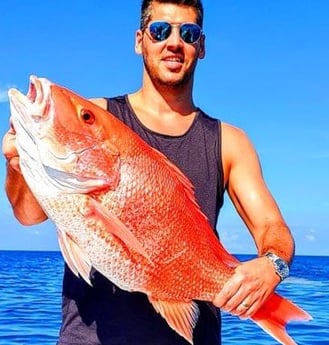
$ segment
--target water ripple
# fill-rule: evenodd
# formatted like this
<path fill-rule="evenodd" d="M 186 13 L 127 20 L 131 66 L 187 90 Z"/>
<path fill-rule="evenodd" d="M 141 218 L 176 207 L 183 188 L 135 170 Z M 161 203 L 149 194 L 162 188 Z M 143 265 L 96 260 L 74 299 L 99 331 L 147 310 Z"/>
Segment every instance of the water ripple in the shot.
<path fill-rule="evenodd" d="M 63 266 L 61 254 L 57 252 L 0 252 L 0 345 L 28 345 L 32 344 L 55 345 L 60 325 L 61 290 Z M 297 257 L 292 268 L 291 277 L 279 285 L 278 292 L 285 297 L 293 301 L 312 315 L 314 319 L 307 323 L 296 323 L 288 325 L 288 331 L 299 345 L 329 345 L 328 325 L 329 321 L 327 313 L 329 309 L 329 257 Z M 251 345 L 259 344 L 266 345 L 274 345 L 275 341 L 255 324 L 248 320 L 242 321 L 238 318 L 223 312 L 223 344 L 228 345 L 238 344 Z"/>

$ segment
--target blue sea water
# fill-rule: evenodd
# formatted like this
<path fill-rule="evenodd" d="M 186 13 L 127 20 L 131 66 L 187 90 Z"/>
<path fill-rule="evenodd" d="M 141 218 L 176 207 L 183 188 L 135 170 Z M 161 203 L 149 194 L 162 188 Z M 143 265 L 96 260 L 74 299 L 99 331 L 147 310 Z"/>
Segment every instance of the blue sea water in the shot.
<path fill-rule="evenodd" d="M 55 345 L 60 325 L 61 288 L 63 268 L 63 261 L 60 252 L 34 252 L 12 251 L 0 251 L 0 345 L 26 345 L 30 344 Z M 305 323 L 295 323 L 288 326 L 288 331 L 298 344 L 324 345 L 329 343 L 329 257 L 297 256 L 292 267 L 291 276 L 279 286 L 278 292 L 293 301 L 312 315 L 314 320 Z M 223 345 L 239 344 L 248 345 L 273 345 L 277 344 L 272 338 L 251 321 L 247 320 L 243 321 L 236 317 L 223 313 Z M 243 255 L 237 255 L 243 261 L 250 257 Z"/>

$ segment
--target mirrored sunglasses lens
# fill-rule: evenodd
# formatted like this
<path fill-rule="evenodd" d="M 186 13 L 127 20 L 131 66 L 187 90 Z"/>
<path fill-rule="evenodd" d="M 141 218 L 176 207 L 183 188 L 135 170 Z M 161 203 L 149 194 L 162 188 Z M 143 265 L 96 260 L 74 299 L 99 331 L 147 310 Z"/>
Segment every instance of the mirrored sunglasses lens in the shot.
<path fill-rule="evenodd" d="M 152 38 L 157 41 L 161 41 L 165 40 L 170 36 L 171 30 L 171 26 L 169 23 L 163 22 L 153 22 L 149 27 L 149 31 Z"/>
<path fill-rule="evenodd" d="M 181 37 L 184 41 L 184 42 L 192 44 L 198 41 L 201 35 L 201 29 L 198 25 L 194 24 L 187 24 L 189 23 L 181 25 L 180 29 L 180 33 Z"/>

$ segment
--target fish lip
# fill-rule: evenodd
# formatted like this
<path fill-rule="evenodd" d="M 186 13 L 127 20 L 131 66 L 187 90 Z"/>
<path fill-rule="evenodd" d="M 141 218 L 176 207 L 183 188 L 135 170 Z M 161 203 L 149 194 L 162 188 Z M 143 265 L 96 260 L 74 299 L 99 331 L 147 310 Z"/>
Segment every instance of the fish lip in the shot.
<path fill-rule="evenodd" d="M 36 137 L 41 137 L 43 129 L 44 122 L 51 121 L 53 115 L 50 110 L 52 106 L 51 101 L 51 82 L 44 78 L 39 78 L 33 75 L 31 75 L 29 79 L 29 88 L 27 94 L 24 94 L 16 88 L 9 89 L 8 93 L 10 104 L 11 115 L 13 126 L 17 132 L 21 133 L 20 137 L 24 139 L 17 138 L 17 145 L 21 151 L 28 151 L 31 147 L 36 145 Z"/>
<path fill-rule="evenodd" d="M 28 92 L 26 96 L 28 100 L 32 103 L 34 103 L 36 100 L 37 95 L 37 91 L 35 79 L 36 77 L 31 75 L 30 80 Z"/>
<path fill-rule="evenodd" d="M 12 107 L 17 110 L 18 119 L 19 117 L 25 122 L 29 123 L 34 122 L 38 122 L 43 119 L 47 119 L 48 112 L 51 107 L 51 85 L 53 84 L 44 78 L 39 78 L 33 75 L 31 75 L 27 94 L 24 94 L 17 89 L 13 88 L 8 91 L 9 99 Z M 28 112 L 31 115 L 27 115 Z"/>
<path fill-rule="evenodd" d="M 49 108 L 50 99 L 51 91 L 51 85 L 53 84 L 46 79 L 44 78 L 39 78 L 34 75 L 31 75 L 30 78 L 29 88 L 26 97 L 30 104 L 37 106 L 39 106 L 42 110 L 40 115 L 42 116 L 46 114 Z"/>

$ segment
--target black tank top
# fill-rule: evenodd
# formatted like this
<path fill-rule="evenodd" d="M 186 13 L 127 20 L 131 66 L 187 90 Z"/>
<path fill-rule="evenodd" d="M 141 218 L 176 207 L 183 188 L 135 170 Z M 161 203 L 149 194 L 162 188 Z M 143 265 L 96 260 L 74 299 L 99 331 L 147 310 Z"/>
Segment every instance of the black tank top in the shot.
<path fill-rule="evenodd" d="M 154 309 L 144 294 L 136 292 L 130 293 L 118 288 L 96 271 L 92 272 L 93 288 L 74 275 L 65 264 L 63 285 L 62 324 L 58 345 L 188 345 L 190 344 L 170 328 L 166 322 Z M 213 119 L 200 110 L 190 128 L 183 136 L 169 136 L 153 132 L 145 127 L 138 119 L 131 108 L 126 95 L 107 99 L 108 110 L 130 127 L 149 144 L 160 151 L 179 167 L 192 182 L 195 188 L 196 199 L 215 230 L 218 214 L 223 202 L 223 174 L 221 156 L 221 134 L 218 120 Z M 200 313 L 199 319 L 194 331 L 194 345 L 221 345 L 220 315 L 218 311 L 206 302 L 198 302 Z"/>

